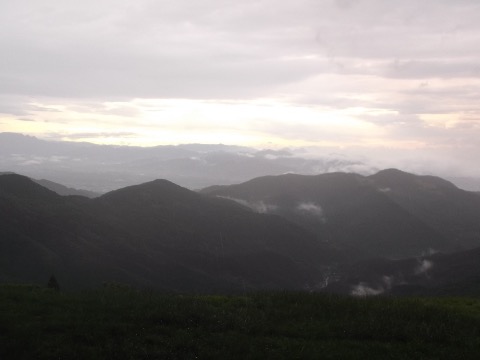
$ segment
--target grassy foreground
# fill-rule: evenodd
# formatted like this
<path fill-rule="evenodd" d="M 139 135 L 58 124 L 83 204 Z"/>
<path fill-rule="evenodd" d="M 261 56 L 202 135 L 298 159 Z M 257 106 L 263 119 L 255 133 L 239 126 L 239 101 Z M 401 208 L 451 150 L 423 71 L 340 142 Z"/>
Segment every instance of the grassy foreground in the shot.
<path fill-rule="evenodd" d="M 39 287 L 5 285 L 0 287 L 0 359 L 463 359 L 478 359 L 480 348 L 480 300 L 463 298 L 432 298 L 418 299 L 372 298 L 359 299 L 320 294 L 296 293 L 260 293 L 243 296 L 223 296 L 167 295 L 115 287 L 80 293 L 60 293 Z"/>

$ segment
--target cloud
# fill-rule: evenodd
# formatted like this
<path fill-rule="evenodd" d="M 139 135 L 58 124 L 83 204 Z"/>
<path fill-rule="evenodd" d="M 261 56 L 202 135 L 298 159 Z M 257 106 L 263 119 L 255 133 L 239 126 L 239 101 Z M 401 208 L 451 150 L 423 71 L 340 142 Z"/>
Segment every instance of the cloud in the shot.
<path fill-rule="evenodd" d="M 7 114 L 16 116 L 20 120 L 25 119 L 22 117 L 30 116 L 36 112 L 50 113 L 55 112 L 62 112 L 58 109 L 53 107 L 47 106 L 43 106 L 37 103 L 36 99 L 33 98 L 14 95 L 0 95 L 0 114 Z"/>
<path fill-rule="evenodd" d="M 278 208 L 278 206 L 271 204 L 266 203 L 263 201 L 257 201 L 253 202 L 242 199 L 235 198 L 227 196 L 218 196 L 220 197 L 228 199 L 236 202 L 244 206 L 248 207 L 254 211 L 258 213 L 270 213 L 276 211 Z"/>
<path fill-rule="evenodd" d="M 422 259 L 424 260 L 419 261 L 419 263 L 415 270 L 415 274 L 417 275 L 424 274 L 428 274 L 428 272 L 433 266 L 434 265 L 432 261 L 426 259 Z"/>
<path fill-rule="evenodd" d="M 325 221 L 324 212 L 320 205 L 316 204 L 312 202 L 304 202 L 297 205 L 295 210 L 301 213 L 304 213 L 309 214 L 313 216 L 318 217 Z"/>
<path fill-rule="evenodd" d="M 375 287 L 370 286 L 367 282 L 362 282 L 352 287 L 350 294 L 354 296 L 358 296 L 361 297 L 378 295 L 382 294 L 391 289 L 397 280 L 392 276 L 383 275 L 381 279 L 380 284 Z"/>
<path fill-rule="evenodd" d="M 139 134 L 134 143 L 210 142 L 216 139 L 261 147 L 271 143 L 279 147 L 317 145 L 375 149 L 371 153 L 381 156 L 379 147 L 408 149 L 428 148 L 438 150 L 434 167 L 440 167 L 446 152 L 459 152 L 446 157 L 461 159 L 463 172 L 474 171 L 480 133 L 480 107 L 477 100 L 480 90 L 479 3 L 475 1 L 408 0 L 392 3 L 381 0 L 289 0 L 241 1 L 221 0 L 112 1 L 4 0 L 0 14 L 0 44 L 2 59 L 0 66 L 0 131 L 29 131 L 33 134 L 62 133 L 75 137 L 74 133 L 88 133 L 100 143 L 101 135 L 113 132 Z M 105 142 L 133 142 L 133 138 L 107 138 Z M 17 118 L 35 120 L 35 126 L 28 126 Z"/>
<path fill-rule="evenodd" d="M 91 1 L 57 3 L 52 0 L 40 3 L 33 1 L 21 2 L 7 1 L 3 7 L 2 26 L 10 31 L 0 38 L 6 67 L 0 68 L 1 92 L 38 96 L 132 98 L 137 97 L 248 98 L 270 94 L 276 87 L 340 69 L 350 73 L 413 77 L 448 76 L 470 76 L 469 68 L 475 70 L 475 60 L 479 53 L 475 35 L 478 29 L 475 12 L 478 8 L 475 3 L 403 2 L 392 6 L 381 1 L 363 1 L 347 6 L 335 1 L 248 1 L 237 3 L 230 1 L 200 1 L 195 5 L 186 1 L 165 1 L 161 3 L 145 0 L 121 3 L 105 0 L 100 3 Z M 445 59 L 446 54 L 455 54 L 453 61 Z M 28 23 L 28 31 L 23 23 Z"/>
<path fill-rule="evenodd" d="M 280 159 L 278 158 L 292 157 L 293 153 L 288 149 L 274 150 L 268 149 L 264 149 L 266 150 L 262 150 L 255 152 L 252 156 L 258 157 L 262 157 L 266 159 L 273 160 Z"/>
<path fill-rule="evenodd" d="M 357 296 L 361 297 L 378 295 L 384 293 L 385 291 L 382 287 L 374 288 L 367 285 L 369 284 L 362 282 L 360 284 L 353 286 L 350 294 L 354 296 Z"/>
<path fill-rule="evenodd" d="M 318 71 L 318 62 L 296 59 L 296 42 L 314 45 L 313 36 L 299 26 L 299 17 L 292 21 L 280 9 L 291 10 L 302 15 L 307 9 L 300 12 L 288 1 L 285 6 L 276 4 L 278 17 L 271 17 L 266 10 L 272 3 L 262 5 L 251 2 L 236 4 L 231 2 L 203 1 L 197 6 L 183 1 L 158 3 L 142 0 L 134 4 L 103 1 L 101 5 L 87 1 L 81 3 L 65 2 L 60 5 L 50 2 L 39 4 L 33 1 L 25 8 L 12 2 L 4 9 L 3 26 L 10 28 L 9 37 L 0 37 L 0 41 L 9 67 L 0 70 L 2 80 L 2 92 L 37 96 L 130 98 L 139 97 L 189 97 L 198 98 L 249 97 L 265 93 L 271 86 L 298 80 Z M 28 33 L 10 18 L 28 20 L 29 29 Z M 285 53 L 285 46 L 294 47 Z"/>

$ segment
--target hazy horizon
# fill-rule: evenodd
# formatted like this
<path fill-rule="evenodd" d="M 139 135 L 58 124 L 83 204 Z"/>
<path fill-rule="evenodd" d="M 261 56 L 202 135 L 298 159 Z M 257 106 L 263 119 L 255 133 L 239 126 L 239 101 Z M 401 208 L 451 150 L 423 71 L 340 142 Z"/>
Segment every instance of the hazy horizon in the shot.
<path fill-rule="evenodd" d="M 334 172 L 344 172 L 371 175 L 388 168 L 394 168 L 419 175 L 432 175 L 441 177 L 454 183 L 457 187 L 472 191 L 480 191 L 480 177 L 476 176 L 475 168 L 471 173 L 454 171 L 454 167 L 446 161 L 441 162 L 429 161 L 428 154 L 423 157 L 417 152 L 383 152 L 379 154 L 344 151 L 340 149 L 323 147 L 270 149 L 221 144 L 183 144 L 145 147 L 131 146 L 101 145 L 85 142 L 43 140 L 34 136 L 5 132 L 0 134 L 0 172 L 14 172 L 37 179 L 47 179 L 70 187 L 103 193 L 126 186 L 163 178 L 191 189 L 200 189 L 208 186 L 240 183 L 261 176 L 294 173 L 305 175 L 315 175 Z M 462 163 L 458 162 L 456 167 L 461 168 Z"/>
<path fill-rule="evenodd" d="M 406 1 L 386 2 L 378 0 L 269 1 L 254 0 L 242 2 L 212 0 L 188 1 L 64 1 L 41 1 L 3 1 L 0 17 L 0 46 L 3 52 L 0 67 L 0 132 L 16 132 L 48 140 L 83 141 L 99 144 L 148 146 L 191 143 L 239 145 L 265 149 L 302 149 L 314 155 L 329 152 L 372 162 L 378 167 L 399 167 L 412 171 L 454 176 L 480 177 L 477 161 L 480 150 L 479 62 L 480 58 L 480 4 L 475 1 Z"/>

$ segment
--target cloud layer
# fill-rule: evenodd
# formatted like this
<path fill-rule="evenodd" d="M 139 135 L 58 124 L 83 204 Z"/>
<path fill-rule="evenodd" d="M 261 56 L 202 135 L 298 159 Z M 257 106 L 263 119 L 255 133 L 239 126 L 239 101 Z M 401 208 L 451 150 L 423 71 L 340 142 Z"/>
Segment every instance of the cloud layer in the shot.
<path fill-rule="evenodd" d="M 381 0 L 280 0 L 221 1 L 217 0 L 138 1 L 4 0 L 0 14 L 0 131 L 15 131 L 63 139 L 76 139 L 110 143 L 143 144 L 190 142 L 225 142 L 264 146 L 268 145 L 317 146 L 438 150 L 443 154 L 451 152 L 450 160 L 459 157 L 471 167 L 470 159 L 479 155 L 480 113 L 478 98 L 480 91 L 480 5 L 476 0 L 453 1 L 439 0 L 385 2 Z"/>

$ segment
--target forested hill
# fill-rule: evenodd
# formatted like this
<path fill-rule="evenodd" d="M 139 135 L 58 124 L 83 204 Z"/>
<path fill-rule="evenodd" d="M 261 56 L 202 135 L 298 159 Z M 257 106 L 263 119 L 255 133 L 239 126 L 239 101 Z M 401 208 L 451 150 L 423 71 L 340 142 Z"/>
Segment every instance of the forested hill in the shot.
<path fill-rule="evenodd" d="M 301 227 L 277 216 L 258 214 L 231 201 L 196 193 L 164 180 L 158 180 L 112 192 L 95 199 L 78 196 L 61 196 L 22 176 L 9 174 L 0 176 L 0 278 L 2 282 L 24 282 L 43 283 L 54 273 L 62 285 L 69 287 L 90 287 L 113 281 L 174 291 L 233 291 L 241 289 L 278 288 L 303 289 L 313 287 L 318 282 L 324 266 L 336 261 L 338 252 Z"/>

